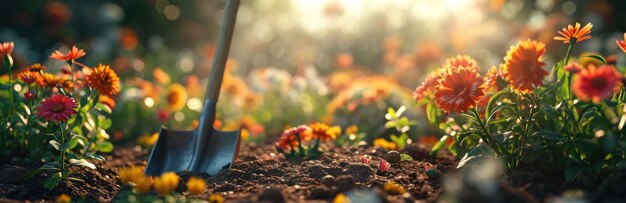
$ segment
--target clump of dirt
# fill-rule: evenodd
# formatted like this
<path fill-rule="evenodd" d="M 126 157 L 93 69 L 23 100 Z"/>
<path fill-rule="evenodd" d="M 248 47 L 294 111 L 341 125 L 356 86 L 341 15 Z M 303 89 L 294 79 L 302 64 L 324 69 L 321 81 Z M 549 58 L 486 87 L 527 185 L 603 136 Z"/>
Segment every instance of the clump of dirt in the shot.
<path fill-rule="evenodd" d="M 85 167 L 70 167 L 71 177 L 80 180 L 63 180 L 57 187 L 52 190 L 48 190 L 43 187 L 43 183 L 52 175 L 53 171 L 44 171 L 29 178 L 27 176 L 31 170 L 38 168 L 40 166 L 24 164 L 19 158 L 15 158 L 8 164 L 0 165 L 0 202 L 13 199 L 22 200 L 53 200 L 62 194 L 66 194 L 76 198 L 100 202 L 109 202 L 113 200 L 120 188 L 117 178 L 117 168 L 132 165 L 141 164 L 147 158 L 147 151 L 140 148 L 123 147 L 105 156 L 105 161 L 95 161 L 96 169 L 92 169 Z"/>

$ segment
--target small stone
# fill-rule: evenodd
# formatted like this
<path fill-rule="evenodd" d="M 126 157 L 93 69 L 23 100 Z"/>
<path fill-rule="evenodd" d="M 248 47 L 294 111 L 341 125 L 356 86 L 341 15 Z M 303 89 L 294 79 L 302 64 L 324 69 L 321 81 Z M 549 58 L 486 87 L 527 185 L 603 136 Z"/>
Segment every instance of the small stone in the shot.
<path fill-rule="evenodd" d="M 396 163 L 400 162 L 401 158 L 400 153 L 398 151 L 392 150 L 393 151 L 389 151 L 384 157 L 386 161 L 387 160 L 390 163 Z"/>
<path fill-rule="evenodd" d="M 221 185 L 214 189 L 214 192 L 222 192 L 231 191 L 235 189 L 235 185 L 234 185 L 230 183 L 226 183 L 222 185 Z"/>
<path fill-rule="evenodd" d="M 342 174 L 342 169 L 340 168 L 324 168 L 324 172 L 333 176 L 337 176 Z"/>
<path fill-rule="evenodd" d="M 311 191 L 311 198 L 314 199 L 329 199 L 333 195 L 331 190 L 328 188 L 324 186 L 316 186 L 318 187 L 314 187 Z"/>
<path fill-rule="evenodd" d="M 332 187 L 335 183 L 335 178 L 331 175 L 327 175 L 325 176 L 321 179 L 321 183 L 329 187 Z"/>
<path fill-rule="evenodd" d="M 257 201 L 260 202 L 267 202 L 284 203 L 285 201 L 284 197 L 280 189 L 276 188 L 267 188 L 261 192 Z"/>

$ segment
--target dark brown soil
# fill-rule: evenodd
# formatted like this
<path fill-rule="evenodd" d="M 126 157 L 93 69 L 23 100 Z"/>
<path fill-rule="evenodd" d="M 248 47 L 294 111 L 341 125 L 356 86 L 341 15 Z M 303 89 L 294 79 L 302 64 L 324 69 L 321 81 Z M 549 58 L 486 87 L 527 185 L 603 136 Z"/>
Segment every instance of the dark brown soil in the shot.
<path fill-rule="evenodd" d="M 354 189 L 361 189 L 370 188 L 383 200 L 394 202 L 405 201 L 425 200 L 431 202 L 437 199 L 442 191 L 442 183 L 437 179 L 431 179 L 425 174 L 424 165 L 429 162 L 444 174 L 456 166 L 456 162 L 449 157 L 441 158 L 434 158 L 428 155 L 428 149 L 417 145 L 408 146 L 405 152 L 412 156 L 415 160 L 392 163 L 391 168 L 385 173 L 378 173 L 376 168 L 388 150 L 363 146 L 351 148 L 334 148 L 328 151 L 318 159 L 292 163 L 280 157 L 270 145 L 260 146 L 252 144 L 246 144 L 241 152 L 237 163 L 229 170 L 212 177 L 205 174 L 192 174 L 187 172 L 179 173 L 184 182 L 191 176 L 201 176 L 207 180 L 208 190 L 198 197 L 205 199 L 212 193 L 220 193 L 228 200 L 242 202 L 266 201 L 271 202 L 295 202 L 325 200 L 331 200 L 338 194 Z M 389 195 L 382 190 L 382 185 L 392 180 L 406 188 L 410 195 Z M 362 164 L 360 159 L 365 153 L 373 158 L 368 165 Z M 184 185 L 178 189 L 184 191 Z"/>
<path fill-rule="evenodd" d="M 61 194 L 66 194 L 76 198 L 84 199 L 92 201 L 105 202 L 111 202 L 120 188 L 116 172 L 118 167 L 140 164 L 147 158 L 147 152 L 139 148 L 123 147 L 104 157 L 107 161 L 95 163 L 97 167 L 95 170 L 85 167 L 74 167 L 69 169 L 72 173 L 70 177 L 81 179 L 84 181 L 68 180 L 63 180 L 58 187 L 50 191 L 44 188 L 42 184 L 52 174 L 49 172 L 43 172 L 28 179 L 25 179 L 26 174 L 31 170 L 37 168 L 37 166 L 27 165 L 22 163 L 19 158 L 15 158 L 8 164 L 0 165 L 0 202 L 9 201 L 12 199 L 37 201 L 44 200 L 53 200 Z"/>

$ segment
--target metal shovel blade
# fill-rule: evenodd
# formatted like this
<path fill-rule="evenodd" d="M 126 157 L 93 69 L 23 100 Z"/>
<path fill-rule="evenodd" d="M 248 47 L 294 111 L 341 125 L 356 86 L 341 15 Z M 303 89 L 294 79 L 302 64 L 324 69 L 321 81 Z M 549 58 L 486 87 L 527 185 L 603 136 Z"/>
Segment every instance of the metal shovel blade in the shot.
<path fill-rule="evenodd" d="M 186 170 L 194 172 L 205 172 L 211 175 L 216 175 L 220 170 L 231 167 L 234 159 L 236 158 L 239 146 L 240 131 L 226 132 L 217 130 L 212 127 L 215 120 L 216 104 L 218 100 L 234 27 L 235 20 L 239 3 L 239 0 L 229 0 L 226 5 L 224 18 L 218 36 L 216 52 L 212 66 L 202 112 L 199 119 L 199 125 L 197 129 L 193 131 L 175 131 L 162 128 L 160 132 L 159 137 L 151 153 L 145 172 L 146 174 L 156 176 L 168 171 L 178 172 Z"/>

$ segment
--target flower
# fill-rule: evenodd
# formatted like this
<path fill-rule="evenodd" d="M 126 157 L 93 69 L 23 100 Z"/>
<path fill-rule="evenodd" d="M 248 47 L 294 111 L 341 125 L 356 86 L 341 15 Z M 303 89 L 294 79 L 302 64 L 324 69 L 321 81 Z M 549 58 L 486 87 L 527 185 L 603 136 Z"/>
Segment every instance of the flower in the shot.
<path fill-rule="evenodd" d="M 581 65 L 575 62 L 572 62 L 563 67 L 563 70 L 573 73 L 577 73 L 581 71 L 584 68 Z"/>
<path fill-rule="evenodd" d="M 382 147 L 389 150 L 397 149 L 397 145 L 393 142 L 388 141 L 383 138 L 376 138 L 375 140 L 374 138 L 372 145 L 378 147 Z"/>
<path fill-rule="evenodd" d="M 208 201 L 210 203 L 222 203 L 224 200 L 224 198 L 219 194 L 214 193 L 209 196 Z"/>
<path fill-rule="evenodd" d="M 575 26 L 570 25 L 569 24 L 567 28 L 563 28 L 562 31 L 558 31 L 558 34 L 562 35 L 561 36 L 557 36 L 552 39 L 557 40 L 559 40 L 566 44 L 569 43 L 573 43 L 580 42 L 586 40 L 591 39 L 590 33 L 593 26 L 590 22 L 581 29 L 580 27 L 580 23 L 576 22 Z"/>
<path fill-rule="evenodd" d="M 187 182 L 186 187 L 187 185 L 188 192 L 192 195 L 197 195 L 202 193 L 207 187 L 207 186 L 204 179 L 193 177 L 191 177 Z"/>
<path fill-rule="evenodd" d="M 446 69 L 447 73 L 443 75 L 439 82 L 441 83 L 436 87 L 435 94 L 436 103 L 445 111 L 449 113 L 454 112 L 463 112 L 474 106 L 477 100 L 478 102 L 483 95 L 485 87 L 483 78 L 471 68 L 459 67 L 460 68 Z"/>
<path fill-rule="evenodd" d="M 120 168 L 118 171 L 118 175 L 120 180 L 123 184 L 127 184 L 131 182 L 137 183 L 136 179 L 143 176 L 144 167 L 133 166 L 132 167 Z"/>
<path fill-rule="evenodd" d="M 384 191 L 391 195 L 398 195 L 406 193 L 407 191 L 403 186 L 399 184 L 392 181 L 385 183 L 383 186 Z"/>
<path fill-rule="evenodd" d="M 313 139 L 319 139 L 322 141 L 334 140 L 338 137 L 337 136 L 341 134 L 341 128 L 338 126 L 332 126 L 332 127 L 326 124 L 322 123 L 314 123 L 309 125 L 309 126 L 311 130 L 309 131 L 305 131 L 305 137 L 309 137 Z"/>
<path fill-rule="evenodd" d="M 82 57 L 86 55 L 86 54 L 83 49 L 79 49 L 75 46 L 72 46 L 71 50 L 65 55 L 61 53 L 61 52 L 57 50 L 52 54 L 51 54 L 50 58 L 62 61 L 72 61 Z"/>
<path fill-rule="evenodd" d="M 504 78 L 511 86 L 513 90 L 523 93 L 533 90 L 537 86 L 542 85 L 542 79 L 549 73 L 542 68 L 546 65 L 543 60 L 543 55 L 546 51 L 544 43 L 528 40 L 526 41 L 521 41 L 516 45 L 511 47 L 511 49 L 507 52 L 507 56 L 504 58 L 505 64 L 502 71 Z"/>
<path fill-rule="evenodd" d="M 574 93 L 580 100 L 587 101 L 591 100 L 595 103 L 599 103 L 603 99 L 610 98 L 615 90 L 621 85 L 620 76 L 613 66 L 606 65 L 598 67 L 594 65 L 590 65 L 587 69 L 580 70 L 582 71 L 576 75 L 573 82 L 572 87 Z"/>
<path fill-rule="evenodd" d="M 43 78 L 43 80 L 46 87 L 55 87 L 58 85 L 56 84 L 61 84 L 61 79 L 52 74 L 48 73 L 46 73 L 42 76 Z"/>
<path fill-rule="evenodd" d="M 59 195 L 55 201 L 55 203 L 70 203 L 71 201 L 71 197 L 69 195 L 65 194 L 60 194 L 62 195 Z"/>
<path fill-rule="evenodd" d="M 172 111 L 178 111 L 184 108 L 187 100 L 187 94 L 185 88 L 181 85 L 177 83 L 176 83 L 172 85 L 171 85 L 166 96 L 168 104 L 168 108 Z"/>
<path fill-rule="evenodd" d="M 137 143 L 138 145 L 151 146 L 155 144 L 158 139 L 158 133 L 154 132 L 156 133 L 150 134 L 146 134 L 141 136 L 137 138 Z"/>
<path fill-rule="evenodd" d="M 338 193 L 340 194 L 337 194 L 333 201 L 333 203 L 349 203 L 351 202 L 349 198 L 345 195 L 342 193 Z"/>
<path fill-rule="evenodd" d="M 164 71 L 160 68 L 157 68 L 152 71 L 153 76 L 154 80 L 161 84 L 169 84 L 170 80 L 170 76 Z"/>
<path fill-rule="evenodd" d="M 23 71 L 25 72 L 21 72 L 18 76 L 18 78 L 27 84 L 30 85 L 35 82 L 37 78 L 35 74 L 37 74 L 29 71 Z"/>
<path fill-rule="evenodd" d="M 138 191 L 140 193 L 145 193 L 149 192 L 152 186 L 153 181 L 151 177 L 144 176 L 143 174 L 141 175 L 140 175 L 132 182 L 135 183 L 135 187 Z"/>
<path fill-rule="evenodd" d="M 301 126 L 294 127 L 283 131 L 281 137 L 278 142 L 274 144 L 279 148 L 283 150 L 287 150 L 285 149 L 290 148 L 292 149 L 298 145 L 298 140 L 296 136 L 296 135 L 300 136 L 300 140 L 304 142 L 303 137 L 304 132 L 312 130 L 307 126 L 305 125 L 299 125 Z"/>
<path fill-rule="evenodd" d="M 383 158 L 380 163 L 378 167 L 378 171 L 381 173 L 386 173 L 391 166 L 391 164 L 385 160 Z"/>
<path fill-rule="evenodd" d="M 472 70 L 477 71 L 478 69 L 477 63 L 476 63 L 475 59 L 472 58 L 466 55 L 457 55 L 457 56 L 447 59 L 443 66 L 444 69 L 449 68 L 457 68 L 459 67 L 472 68 Z"/>
<path fill-rule="evenodd" d="M 153 185 L 155 190 L 161 195 L 165 195 L 176 189 L 179 183 L 179 177 L 176 173 L 172 172 L 168 172 L 163 174 L 155 180 Z"/>
<path fill-rule="evenodd" d="M 425 79 L 420 86 L 417 87 L 413 93 L 413 99 L 417 101 L 421 101 L 424 97 L 433 95 L 435 88 L 438 83 L 438 79 L 440 75 L 438 71 L 429 74 Z"/>
<path fill-rule="evenodd" d="M 361 163 L 365 164 L 369 164 L 369 163 L 371 159 L 369 156 L 365 155 L 364 154 L 361 158 Z"/>
<path fill-rule="evenodd" d="M 35 99 L 36 95 L 36 93 L 32 91 L 29 91 L 24 93 L 24 97 L 27 101 L 31 101 L 31 100 Z"/>
<path fill-rule="evenodd" d="M 85 77 L 88 85 L 93 88 L 97 90 L 99 94 L 106 95 L 114 95 L 119 93 L 120 89 L 119 78 L 115 72 L 109 67 L 111 66 L 99 64 L 99 66 L 93 69 L 91 73 Z"/>
<path fill-rule="evenodd" d="M 157 117 L 160 122 L 163 123 L 167 122 L 170 119 L 171 115 L 170 111 L 166 109 L 159 109 L 157 112 Z"/>
<path fill-rule="evenodd" d="M 44 66 L 38 63 L 36 63 L 27 68 L 30 72 L 41 73 L 39 72 L 44 71 L 46 70 L 46 66 Z"/>
<path fill-rule="evenodd" d="M 348 135 L 353 135 L 358 134 L 359 129 L 357 125 L 351 125 L 349 126 L 345 129 L 345 133 Z"/>
<path fill-rule="evenodd" d="M 488 70 L 485 76 L 485 83 L 487 86 L 487 88 L 489 88 L 493 87 L 495 91 L 498 91 L 499 87 L 498 89 L 497 83 L 500 78 L 502 78 L 502 71 L 501 71 L 504 65 L 502 64 L 501 63 L 499 67 L 493 66 Z"/>
<path fill-rule="evenodd" d="M 0 55 L 2 55 L 3 56 L 12 54 L 12 52 L 14 48 L 14 42 L 2 42 L 4 43 L 0 43 Z"/>
<path fill-rule="evenodd" d="M 617 45 L 622 49 L 622 51 L 626 52 L 626 33 L 624 33 L 624 40 L 616 40 Z"/>
<path fill-rule="evenodd" d="M 38 110 L 36 114 L 40 117 L 44 118 L 49 121 L 59 121 L 63 122 L 68 120 L 71 116 L 77 113 L 76 109 L 78 105 L 73 98 L 61 94 L 57 94 L 50 97 L 46 98 L 41 102 L 37 108 Z"/>
<path fill-rule="evenodd" d="M 110 109 L 114 109 L 116 105 L 116 100 L 110 97 L 105 95 L 101 95 L 98 100 L 101 103 L 109 107 Z"/>

